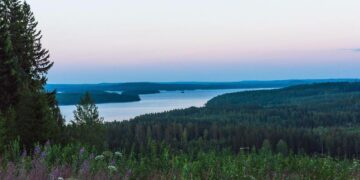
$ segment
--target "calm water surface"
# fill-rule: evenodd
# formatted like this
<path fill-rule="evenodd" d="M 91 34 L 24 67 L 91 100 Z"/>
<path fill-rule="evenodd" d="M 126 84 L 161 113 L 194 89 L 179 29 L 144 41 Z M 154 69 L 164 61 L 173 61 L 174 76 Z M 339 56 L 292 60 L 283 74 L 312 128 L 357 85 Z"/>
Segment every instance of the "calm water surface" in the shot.
<path fill-rule="evenodd" d="M 104 118 L 105 121 L 124 120 L 128 120 L 135 117 L 139 115 L 150 113 L 162 112 L 170 110 L 187 108 L 192 106 L 199 107 L 204 106 L 206 102 L 216 96 L 227 93 L 237 92 L 251 90 L 255 89 L 224 89 L 222 90 L 200 90 L 182 91 L 162 91 L 161 93 L 157 94 L 141 95 L 141 101 L 137 102 L 123 103 L 115 103 L 99 104 L 97 105 L 99 110 L 100 116 Z M 66 120 L 68 121 L 73 119 L 73 112 L 75 108 L 74 104 L 69 106 L 60 106 L 62 114 L 64 115 Z"/>

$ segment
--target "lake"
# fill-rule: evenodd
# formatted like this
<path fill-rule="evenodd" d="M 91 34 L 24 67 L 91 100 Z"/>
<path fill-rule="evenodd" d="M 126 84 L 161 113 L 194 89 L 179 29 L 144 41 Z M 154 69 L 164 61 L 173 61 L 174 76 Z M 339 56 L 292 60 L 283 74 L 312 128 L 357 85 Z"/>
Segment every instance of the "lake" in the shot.
<path fill-rule="evenodd" d="M 170 110 L 187 108 L 192 106 L 199 107 L 204 106 L 207 101 L 219 95 L 227 93 L 238 92 L 243 91 L 254 90 L 256 89 L 223 89 L 219 90 L 200 90 L 178 91 L 162 91 L 161 93 L 155 94 L 140 95 L 141 101 L 136 102 L 124 103 L 117 103 L 97 104 L 100 116 L 104 118 L 105 121 L 111 121 L 118 120 L 116 121 L 128 120 L 137 116 L 145 114 L 150 113 L 162 112 Z M 69 121 L 73 119 L 73 112 L 75 108 L 74 104 L 69 106 L 60 106 L 61 111 L 66 120 Z"/>

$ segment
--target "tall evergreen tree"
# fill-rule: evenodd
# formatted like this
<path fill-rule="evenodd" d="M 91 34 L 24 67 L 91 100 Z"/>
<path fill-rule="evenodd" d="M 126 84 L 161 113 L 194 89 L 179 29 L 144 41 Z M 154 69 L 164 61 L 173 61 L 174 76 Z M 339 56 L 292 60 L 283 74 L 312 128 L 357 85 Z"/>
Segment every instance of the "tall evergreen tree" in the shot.
<path fill-rule="evenodd" d="M 29 72 L 31 76 L 32 80 L 31 86 L 36 89 L 41 89 L 45 85 L 47 80 L 46 75 L 49 70 L 53 65 L 53 62 L 49 61 L 50 56 L 48 50 L 43 48 L 41 42 L 42 37 L 41 32 L 37 28 L 38 23 L 35 19 L 34 15 L 29 6 L 25 1 L 22 7 L 22 10 L 24 14 L 24 25 L 26 26 L 25 37 L 26 46 L 28 47 L 26 52 L 24 52 L 24 56 L 30 65 Z"/>
<path fill-rule="evenodd" d="M 42 89 L 45 84 L 47 80 L 46 75 L 48 71 L 54 64 L 48 59 L 50 58 L 49 51 L 43 48 L 41 42 L 42 37 L 41 32 L 37 28 L 38 23 L 35 19 L 33 12 L 31 10 L 29 5 L 25 1 L 22 5 L 19 0 L 4 0 L 8 2 L 8 7 L 10 12 L 9 27 L 11 35 L 11 39 L 13 43 L 13 48 L 16 55 L 18 56 L 21 69 L 23 71 L 22 76 L 23 79 L 28 81 L 25 85 L 32 90 L 37 90 Z"/>
<path fill-rule="evenodd" d="M 72 134 L 70 136 L 77 140 L 79 142 L 89 145 L 95 146 L 100 149 L 104 147 L 105 129 L 103 123 L 103 118 L 100 119 L 98 109 L 91 97 L 90 93 L 86 92 L 81 99 L 74 112 L 74 116 L 75 120 L 72 123 L 73 131 L 69 132 Z"/>
<path fill-rule="evenodd" d="M 0 84 L 0 130 L 0 150 L 5 146 L 3 146 L 9 139 L 13 138 L 11 129 L 15 126 L 15 118 L 14 105 L 18 102 L 19 96 L 19 74 L 18 59 L 15 54 L 13 49 L 13 45 L 11 39 L 11 35 L 9 30 L 10 20 L 10 12 L 8 7 L 9 1 L 1 0 L 0 3 Z"/>
<path fill-rule="evenodd" d="M 32 145 L 36 142 L 42 142 L 59 137 L 60 128 L 63 124 L 63 118 L 61 117 L 59 108 L 55 99 L 55 92 L 47 93 L 44 87 L 47 81 L 46 74 L 53 64 L 49 59 L 49 52 L 41 46 L 41 31 L 37 30 L 37 23 L 29 5 L 25 2 L 18 0 L 0 0 L 0 22 L 0 78 L 1 82 L 0 91 L 0 113 L 4 114 L 4 118 L 11 130 L 7 134 L 10 140 L 19 136 L 21 141 L 28 147 Z"/>
<path fill-rule="evenodd" d="M 5 1 L 0 1 L 0 80 L 1 84 L 0 89 L 0 112 L 5 113 L 5 111 L 15 103 L 17 102 L 17 100 L 19 77 L 18 78 L 19 73 L 18 62 L 14 52 L 12 42 L 10 37 L 9 24 L 10 14 Z"/>

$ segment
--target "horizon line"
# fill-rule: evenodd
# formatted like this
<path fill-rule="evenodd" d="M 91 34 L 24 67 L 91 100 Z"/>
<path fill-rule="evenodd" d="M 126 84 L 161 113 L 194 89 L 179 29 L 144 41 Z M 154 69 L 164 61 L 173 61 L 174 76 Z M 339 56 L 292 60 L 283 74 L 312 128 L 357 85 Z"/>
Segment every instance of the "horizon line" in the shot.
<path fill-rule="evenodd" d="M 303 79 L 299 78 L 300 79 L 294 78 L 290 78 L 292 79 L 275 79 L 269 80 L 251 79 L 247 80 L 231 81 L 134 81 L 114 82 L 104 82 L 84 83 L 48 83 L 44 86 L 49 85 L 91 85 L 110 84 L 118 84 L 137 83 L 157 83 L 162 84 L 181 83 L 227 83 L 231 83 L 250 82 L 265 82 L 284 81 L 332 81 L 336 80 L 341 81 L 360 81 L 360 78 L 313 78 L 315 79 L 307 78 Z"/>

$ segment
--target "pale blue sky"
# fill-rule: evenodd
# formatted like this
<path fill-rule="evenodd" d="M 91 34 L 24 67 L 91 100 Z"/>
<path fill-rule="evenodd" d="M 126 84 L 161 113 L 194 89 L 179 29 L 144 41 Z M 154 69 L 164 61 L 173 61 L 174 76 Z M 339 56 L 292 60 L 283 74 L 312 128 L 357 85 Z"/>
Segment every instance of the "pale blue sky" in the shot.
<path fill-rule="evenodd" d="M 49 83 L 83 83 L 137 81 L 231 81 L 257 79 L 331 78 L 360 77 L 360 22 L 360 0 L 204 0 L 83 0 L 28 0 L 40 24 L 44 37 L 43 43 L 49 49 L 55 65 L 49 75 Z"/>

